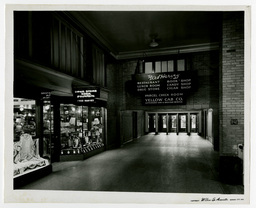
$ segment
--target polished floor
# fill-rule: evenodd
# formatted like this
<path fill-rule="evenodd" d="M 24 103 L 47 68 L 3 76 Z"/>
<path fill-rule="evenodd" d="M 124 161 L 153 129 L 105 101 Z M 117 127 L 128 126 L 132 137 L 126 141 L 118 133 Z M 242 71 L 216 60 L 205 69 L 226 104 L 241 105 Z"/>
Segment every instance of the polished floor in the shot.
<path fill-rule="evenodd" d="M 63 190 L 96 191 L 140 192 L 191 193 L 208 193 L 231 194 L 243 194 L 243 186 L 223 184 L 219 181 L 218 166 L 218 153 L 213 151 L 212 146 L 208 141 L 196 135 L 187 136 L 186 134 L 181 134 L 177 136 L 176 134 L 158 134 L 160 135 L 149 134 L 138 139 L 118 149 L 113 150 L 109 150 L 82 161 L 63 162 L 53 163 L 53 173 L 32 183 L 22 187 L 22 189 L 45 190 Z"/>

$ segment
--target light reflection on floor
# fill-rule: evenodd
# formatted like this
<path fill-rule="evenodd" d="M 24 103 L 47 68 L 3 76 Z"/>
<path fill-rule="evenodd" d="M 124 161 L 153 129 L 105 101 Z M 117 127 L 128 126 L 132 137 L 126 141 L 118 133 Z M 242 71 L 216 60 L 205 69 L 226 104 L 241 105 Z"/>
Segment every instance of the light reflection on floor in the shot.
<path fill-rule="evenodd" d="M 63 162 L 53 163 L 53 173 L 37 181 L 23 187 L 23 189 L 46 190 L 69 190 L 92 191 L 144 192 L 187 193 L 207 193 L 230 194 L 243 194 L 243 186 L 222 184 L 219 180 L 218 169 L 218 152 L 213 151 L 212 144 L 196 134 L 188 135 L 181 133 L 177 136 L 175 132 L 167 135 L 165 133 L 161 133 L 157 135 L 151 134 L 142 137 L 118 149 L 109 150 L 82 161 Z"/>

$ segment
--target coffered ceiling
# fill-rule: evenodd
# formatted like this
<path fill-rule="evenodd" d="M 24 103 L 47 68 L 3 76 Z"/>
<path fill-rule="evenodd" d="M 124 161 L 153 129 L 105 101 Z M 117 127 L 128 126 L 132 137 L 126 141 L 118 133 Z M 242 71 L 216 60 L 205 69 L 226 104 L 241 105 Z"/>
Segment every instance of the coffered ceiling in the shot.
<path fill-rule="evenodd" d="M 221 34 L 221 26 L 222 12 L 206 11 L 71 11 L 66 13 L 83 27 L 91 37 L 98 41 L 117 59 L 132 58 L 147 55 L 162 55 L 174 53 L 182 53 L 194 51 L 201 51 L 217 49 L 219 45 Z M 150 43 L 154 38 L 159 45 L 153 48 L 149 46 Z"/>

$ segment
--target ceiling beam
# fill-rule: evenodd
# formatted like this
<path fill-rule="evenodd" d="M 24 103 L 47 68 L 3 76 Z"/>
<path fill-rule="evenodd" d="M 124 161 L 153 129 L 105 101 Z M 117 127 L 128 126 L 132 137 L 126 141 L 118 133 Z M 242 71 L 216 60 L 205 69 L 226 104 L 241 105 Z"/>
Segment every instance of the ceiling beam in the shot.
<path fill-rule="evenodd" d="M 155 56 L 171 55 L 176 54 L 182 54 L 196 52 L 202 52 L 206 51 L 219 50 L 219 43 L 217 42 L 213 43 L 209 43 L 201 44 L 191 45 L 176 47 L 172 47 L 156 49 L 142 50 L 140 51 L 124 52 L 117 53 L 119 54 L 114 57 L 118 60 L 130 59 L 135 58 L 139 58 Z"/>

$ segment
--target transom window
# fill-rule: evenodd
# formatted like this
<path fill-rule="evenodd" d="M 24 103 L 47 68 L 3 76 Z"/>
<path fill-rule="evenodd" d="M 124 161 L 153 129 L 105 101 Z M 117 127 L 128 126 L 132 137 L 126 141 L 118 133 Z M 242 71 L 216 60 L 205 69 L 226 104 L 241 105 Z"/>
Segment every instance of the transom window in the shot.
<path fill-rule="evenodd" d="M 151 73 L 158 73 L 171 72 L 180 71 L 184 71 L 186 70 L 185 59 L 169 59 L 171 60 L 151 61 L 145 61 L 144 66 L 144 73 L 148 74 Z"/>

